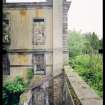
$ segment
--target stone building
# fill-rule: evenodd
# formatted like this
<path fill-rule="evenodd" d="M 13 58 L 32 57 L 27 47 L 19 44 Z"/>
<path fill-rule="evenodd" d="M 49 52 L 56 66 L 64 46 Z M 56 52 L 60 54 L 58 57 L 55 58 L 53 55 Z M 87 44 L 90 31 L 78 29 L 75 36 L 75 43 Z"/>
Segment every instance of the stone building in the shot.
<path fill-rule="evenodd" d="M 68 59 L 67 38 L 67 13 L 71 2 L 69 2 L 65 0 L 48 0 L 45 2 L 23 3 L 5 3 L 4 1 L 3 7 L 3 11 L 7 13 L 8 13 L 7 18 L 8 27 L 8 31 L 10 34 L 11 43 L 10 41 L 9 54 L 8 52 L 10 63 L 10 72 L 9 77 L 13 78 L 17 76 L 18 75 L 22 76 L 25 78 L 27 70 L 31 70 L 29 68 L 33 68 L 34 78 L 36 78 L 36 82 L 43 80 L 43 78 L 52 77 L 54 77 L 61 74 L 64 65 L 67 61 Z M 55 78 L 52 82 L 48 83 L 53 85 L 53 101 L 54 105 L 61 105 L 60 99 L 62 99 L 62 78 L 60 77 L 56 79 Z"/>

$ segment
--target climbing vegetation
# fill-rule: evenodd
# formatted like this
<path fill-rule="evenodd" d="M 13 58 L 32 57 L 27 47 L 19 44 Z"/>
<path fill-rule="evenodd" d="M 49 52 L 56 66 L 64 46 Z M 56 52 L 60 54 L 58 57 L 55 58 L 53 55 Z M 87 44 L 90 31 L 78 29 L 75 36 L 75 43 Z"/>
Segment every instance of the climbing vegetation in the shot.
<path fill-rule="evenodd" d="M 32 69 L 28 69 L 27 74 L 27 78 L 28 80 L 32 79 L 33 75 L 33 70 Z"/>

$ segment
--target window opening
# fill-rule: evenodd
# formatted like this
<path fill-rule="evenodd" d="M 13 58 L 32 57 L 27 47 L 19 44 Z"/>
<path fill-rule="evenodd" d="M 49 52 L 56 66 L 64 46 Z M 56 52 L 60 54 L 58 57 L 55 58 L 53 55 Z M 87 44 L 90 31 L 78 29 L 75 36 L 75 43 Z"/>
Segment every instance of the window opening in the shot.
<path fill-rule="evenodd" d="M 10 75 L 10 63 L 9 58 L 7 53 L 3 54 L 3 63 L 2 61 L 3 65 L 3 75 Z"/>
<path fill-rule="evenodd" d="M 45 24 L 44 19 L 33 19 L 33 45 L 44 45 L 45 43 Z"/>
<path fill-rule="evenodd" d="M 32 56 L 33 60 L 33 64 L 34 70 L 34 74 L 45 74 L 45 63 L 44 54 L 33 54 L 33 58 Z"/>

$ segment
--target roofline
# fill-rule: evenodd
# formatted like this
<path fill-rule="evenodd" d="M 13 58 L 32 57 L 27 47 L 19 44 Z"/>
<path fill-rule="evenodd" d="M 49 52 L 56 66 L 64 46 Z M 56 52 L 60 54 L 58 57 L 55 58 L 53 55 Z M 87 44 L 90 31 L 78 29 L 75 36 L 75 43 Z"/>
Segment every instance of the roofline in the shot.
<path fill-rule="evenodd" d="M 53 7 L 53 0 L 48 0 L 45 2 L 29 2 L 25 3 L 25 2 L 11 3 L 6 3 L 6 1 L 3 2 L 3 7 L 6 8 L 29 8 L 27 7 L 31 8 L 35 7 L 33 8 L 38 7 Z M 66 5 L 68 8 L 69 9 L 71 2 L 72 1 L 66 1 L 64 0 L 63 6 L 64 5 Z"/>
<path fill-rule="evenodd" d="M 12 8 L 23 7 L 27 7 L 25 8 L 30 7 L 41 7 L 39 6 L 44 7 L 49 7 L 50 5 L 50 8 L 53 4 L 53 0 L 48 0 L 45 2 L 25 2 L 11 3 L 6 3 L 6 0 L 4 0 L 3 5 L 3 7 Z"/>
<path fill-rule="evenodd" d="M 36 7 L 52 7 L 52 3 L 46 2 L 34 2 L 26 3 L 23 2 L 19 3 L 4 3 L 3 6 L 5 8 L 13 8 L 24 7 L 22 8 L 27 7 L 25 8 L 29 7 L 33 7 L 31 8 Z"/>

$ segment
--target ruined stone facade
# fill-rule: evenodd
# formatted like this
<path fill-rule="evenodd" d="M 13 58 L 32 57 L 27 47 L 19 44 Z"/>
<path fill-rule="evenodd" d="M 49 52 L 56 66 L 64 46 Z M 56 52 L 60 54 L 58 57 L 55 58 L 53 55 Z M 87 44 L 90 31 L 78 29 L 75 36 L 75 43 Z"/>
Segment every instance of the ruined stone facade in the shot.
<path fill-rule="evenodd" d="M 49 0 L 45 2 L 25 3 L 4 3 L 3 12 L 8 12 L 9 30 L 10 34 L 11 42 L 9 49 L 10 70 L 10 77 L 13 78 L 19 75 L 25 78 L 25 75 L 29 67 L 33 69 L 34 77 L 36 80 L 36 82 L 43 80 L 43 78 L 49 77 L 53 77 L 61 74 L 62 72 L 63 66 L 68 59 L 67 38 L 67 14 L 70 4 L 71 3 L 64 0 Z M 60 99 L 61 101 L 62 99 L 62 77 L 60 77 L 50 83 L 48 83 L 53 85 L 52 91 L 53 95 L 52 100 L 53 100 L 52 104 L 57 105 L 61 105 Z"/>

